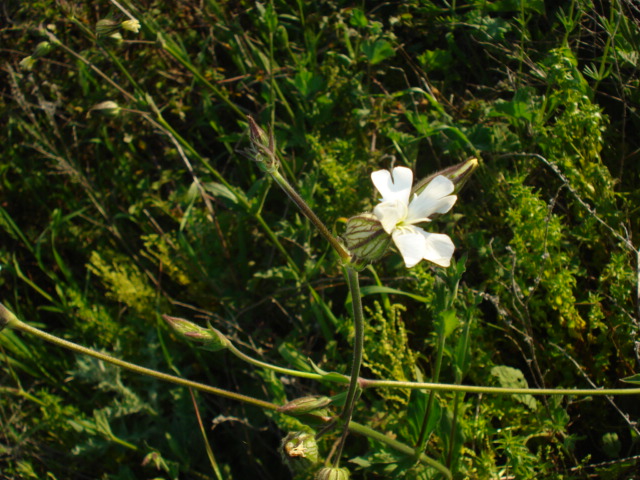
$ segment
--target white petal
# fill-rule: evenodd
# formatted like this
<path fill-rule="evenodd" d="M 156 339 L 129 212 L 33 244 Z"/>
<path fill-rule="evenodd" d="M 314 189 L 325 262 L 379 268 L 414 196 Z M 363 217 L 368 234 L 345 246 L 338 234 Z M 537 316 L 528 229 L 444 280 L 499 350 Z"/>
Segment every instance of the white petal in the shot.
<path fill-rule="evenodd" d="M 429 183 L 421 193 L 421 195 L 425 194 L 427 196 L 433 198 L 439 198 L 451 194 L 454 190 L 454 185 L 452 181 L 442 175 L 438 175 L 429 182 Z"/>
<path fill-rule="evenodd" d="M 447 235 L 441 234 L 432 234 L 423 231 L 425 239 L 425 245 L 426 251 L 423 258 L 436 264 L 443 267 L 449 267 L 451 259 L 455 249 L 455 247 L 451 239 Z"/>
<path fill-rule="evenodd" d="M 402 167 L 395 167 L 392 172 L 385 170 L 381 170 L 371 173 L 371 179 L 375 186 L 382 196 L 383 201 L 386 202 L 398 200 L 408 205 L 413 179 L 413 173 L 410 168 Z"/>
<path fill-rule="evenodd" d="M 418 227 L 409 226 L 396 230 L 393 235 L 393 240 L 403 257 L 407 268 L 413 267 L 423 259 L 430 261 L 442 267 L 448 267 L 455 249 L 452 241 L 447 235 L 429 233 Z"/>
<path fill-rule="evenodd" d="M 401 254 L 405 262 L 406 267 L 410 268 L 416 265 L 423 259 L 426 252 L 426 244 L 424 236 L 420 233 L 414 231 L 414 227 L 405 228 L 396 230 L 393 235 L 393 240 Z"/>
<path fill-rule="evenodd" d="M 436 213 L 445 213 L 450 210 L 458 198 L 454 195 L 449 195 L 454 189 L 454 185 L 450 180 L 443 176 L 438 176 L 433 179 L 421 193 L 413 198 L 410 204 L 407 219 L 407 223 L 416 223 L 425 219 Z"/>
<path fill-rule="evenodd" d="M 407 204 L 398 200 L 380 203 L 373 210 L 374 215 L 377 217 L 385 231 L 389 234 L 393 232 L 399 222 L 403 221 L 407 214 Z"/>

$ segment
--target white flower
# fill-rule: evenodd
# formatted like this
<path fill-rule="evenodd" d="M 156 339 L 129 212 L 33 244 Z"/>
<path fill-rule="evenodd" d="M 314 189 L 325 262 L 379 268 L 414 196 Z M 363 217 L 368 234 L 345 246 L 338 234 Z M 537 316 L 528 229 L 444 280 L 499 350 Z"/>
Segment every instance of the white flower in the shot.
<path fill-rule="evenodd" d="M 128 19 L 130 20 L 126 20 L 121 23 L 121 27 L 125 30 L 126 30 L 130 31 L 134 33 L 138 33 L 140 29 L 140 24 L 138 20 L 134 19 Z"/>
<path fill-rule="evenodd" d="M 455 248 L 452 241 L 447 235 L 441 234 L 429 233 L 414 224 L 430 221 L 432 214 L 448 212 L 457 200 L 457 196 L 451 194 L 454 190 L 454 183 L 444 176 L 436 176 L 419 194 L 414 194 L 410 200 L 413 178 L 413 172 L 407 167 L 395 167 L 392 172 L 381 170 L 371 173 L 371 180 L 382 196 L 382 202 L 375 207 L 373 212 L 387 233 L 391 235 L 408 268 L 413 267 L 423 259 L 444 267 L 448 267 Z"/>

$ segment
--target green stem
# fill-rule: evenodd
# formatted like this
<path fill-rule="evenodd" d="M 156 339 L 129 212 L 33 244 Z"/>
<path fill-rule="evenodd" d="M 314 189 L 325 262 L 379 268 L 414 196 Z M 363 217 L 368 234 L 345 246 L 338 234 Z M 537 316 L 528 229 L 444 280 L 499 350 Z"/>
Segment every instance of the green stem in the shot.
<path fill-rule="evenodd" d="M 479 393 L 488 394 L 514 394 L 547 395 L 593 396 L 620 395 L 640 395 L 640 388 L 606 389 L 574 389 L 560 388 L 556 389 L 546 388 L 522 388 L 490 387 L 439 383 L 417 382 L 411 382 L 387 380 L 360 379 L 360 387 L 364 389 L 369 388 L 395 388 L 418 389 L 452 392 Z"/>
<path fill-rule="evenodd" d="M 415 454 L 415 450 L 412 448 L 398 441 L 365 426 L 352 421 L 349 424 L 349 430 L 354 433 L 357 433 L 382 443 L 398 451 L 410 456 Z M 443 465 L 422 453 L 416 458 L 422 463 L 432 467 L 445 475 L 448 480 L 452 478 L 451 472 Z"/>
<path fill-rule="evenodd" d="M 321 380 L 325 379 L 325 376 L 321 374 L 290 369 L 270 364 L 251 357 L 242 352 L 228 340 L 227 345 L 228 350 L 234 355 L 240 359 L 252 365 L 270 370 L 287 375 L 310 379 L 317 380 Z M 345 375 L 344 380 L 345 384 L 348 380 L 348 379 Z M 337 381 L 332 378 L 329 378 L 330 381 Z"/>
<path fill-rule="evenodd" d="M 250 404 L 264 409 L 276 411 L 279 406 L 273 403 L 257 399 L 244 395 L 217 388 L 204 384 L 187 380 L 171 375 L 166 374 L 131 363 L 106 354 L 101 353 L 60 338 L 33 327 L 21 321 L 0 302 L 0 330 L 7 327 L 31 334 L 56 345 L 80 353 L 140 374 L 147 375 L 160 380 L 191 388 L 208 393 Z M 413 454 L 413 449 L 409 446 L 404 444 L 370 428 L 351 421 L 347 425 L 347 430 L 381 442 L 407 455 Z M 449 471 L 440 464 L 425 455 L 421 455 L 418 460 L 441 471 L 451 478 Z M 22 395 L 41 405 L 41 400 L 20 391 L 0 386 L 0 392 L 10 392 Z"/>
<path fill-rule="evenodd" d="M 112 356 L 98 352 L 52 335 L 29 325 L 19 320 L 12 314 L 8 324 L 12 328 L 33 335 L 58 346 L 63 347 L 81 354 L 87 355 L 103 361 L 137 373 L 145 375 L 182 386 L 193 388 L 198 390 L 245 403 L 269 410 L 276 410 L 278 405 L 251 397 L 178 377 L 163 373 L 128 362 L 122 360 Z M 0 314 L 7 310 L 2 306 Z"/>
<path fill-rule="evenodd" d="M 359 282 L 358 273 L 353 267 L 346 266 L 347 279 L 352 301 L 352 305 L 354 324 L 354 336 L 353 357 L 350 378 L 350 382 L 344 407 L 341 418 L 345 425 L 348 426 L 351 420 L 357 398 L 357 394 L 359 389 L 359 375 L 362 362 L 364 347 L 364 319 Z M 335 457 L 334 466 L 338 467 L 346 439 L 348 429 L 345 427 Z"/>
<path fill-rule="evenodd" d="M 329 230 L 303 199 L 280 173 L 278 170 L 275 170 L 270 173 L 273 178 L 306 217 L 311 221 L 321 234 L 330 244 L 336 251 L 342 260 L 350 260 L 351 256 L 345 248 Z"/>

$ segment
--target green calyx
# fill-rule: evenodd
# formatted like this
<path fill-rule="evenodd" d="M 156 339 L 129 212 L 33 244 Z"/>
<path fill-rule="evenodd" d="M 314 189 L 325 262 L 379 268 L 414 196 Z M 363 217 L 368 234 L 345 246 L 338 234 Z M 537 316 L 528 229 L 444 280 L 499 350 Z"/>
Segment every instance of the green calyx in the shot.
<path fill-rule="evenodd" d="M 386 252 L 392 240 L 392 238 L 383 228 L 376 216 L 370 213 L 365 213 L 351 218 L 347 221 L 346 230 L 342 238 L 348 250 L 352 256 L 350 263 L 357 270 L 361 270 L 367 265 L 380 259 Z"/>

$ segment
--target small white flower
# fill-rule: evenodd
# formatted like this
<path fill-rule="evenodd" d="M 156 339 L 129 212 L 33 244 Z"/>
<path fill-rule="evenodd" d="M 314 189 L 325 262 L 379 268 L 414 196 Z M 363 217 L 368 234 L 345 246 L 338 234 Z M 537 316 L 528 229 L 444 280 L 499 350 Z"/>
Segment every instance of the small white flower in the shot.
<path fill-rule="evenodd" d="M 447 235 L 441 234 L 429 233 L 414 224 L 430 221 L 432 214 L 448 212 L 457 200 L 457 196 L 451 194 L 454 190 L 454 183 L 444 176 L 436 176 L 419 194 L 414 194 L 410 200 L 413 178 L 413 172 L 407 167 L 395 167 L 392 172 L 381 170 L 371 173 L 371 180 L 382 196 L 382 202 L 375 207 L 373 212 L 387 233 L 391 235 L 408 268 L 413 267 L 424 259 L 443 267 L 448 267 L 455 248 L 452 241 Z"/>
<path fill-rule="evenodd" d="M 140 29 L 140 24 L 138 20 L 134 19 L 128 19 L 130 20 L 126 20 L 121 23 L 121 27 L 125 30 L 130 31 L 134 33 L 138 33 Z"/>

